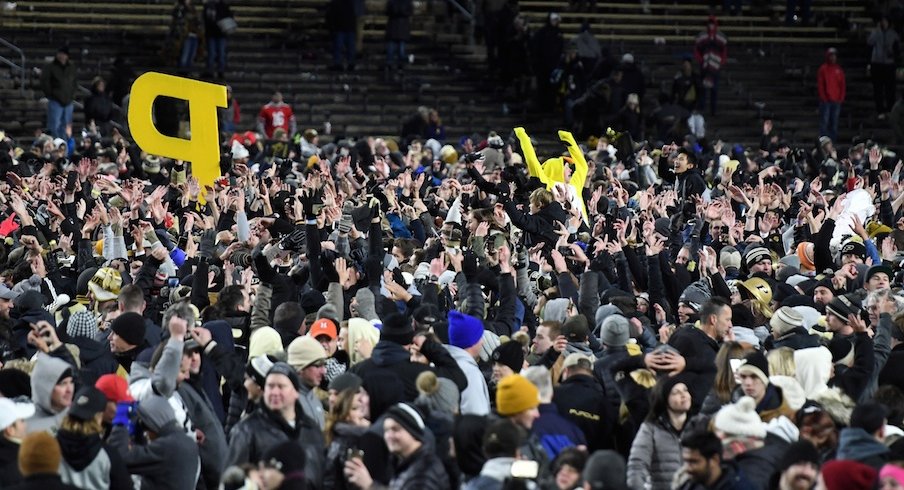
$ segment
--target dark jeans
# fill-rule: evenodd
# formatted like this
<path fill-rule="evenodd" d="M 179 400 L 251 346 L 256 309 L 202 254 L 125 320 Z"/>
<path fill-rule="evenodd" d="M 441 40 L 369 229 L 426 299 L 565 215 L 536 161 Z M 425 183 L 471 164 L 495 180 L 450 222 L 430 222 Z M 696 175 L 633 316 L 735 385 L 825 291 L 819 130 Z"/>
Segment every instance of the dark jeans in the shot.
<path fill-rule="evenodd" d="M 333 32 L 333 66 L 341 66 L 343 54 L 345 55 L 345 59 L 349 66 L 354 66 L 356 61 L 356 35 L 355 31 L 347 31 Z"/>
<path fill-rule="evenodd" d="M 712 80 L 712 86 L 708 88 L 704 82 L 704 92 L 703 97 L 700 98 L 700 111 L 704 112 L 708 100 L 710 107 L 710 113 L 715 116 L 716 112 L 718 93 L 719 72 L 717 71 L 707 72 L 706 76 Z"/>
<path fill-rule="evenodd" d="M 182 47 L 178 64 L 179 68 L 188 68 L 192 66 L 197 50 L 199 43 L 198 37 L 192 36 L 188 36 L 183 41 Z"/>
<path fill-rule="evenodd" d="M 209 71 L 213 70 L 216 62 L 216 70 L 219 72 L 224 72 L 226 67 L 227 41 L 225 37 L 207 37 L 207 70 Z"/>
<path fill-rule="evenodd" d="M 405 41 L 398 41 L 388 40 L 387 45 L 386 62 L 388 66 L 406 65 L 407 61 L 407 58 L 405 46 Z"/>
<path fill-rule="evenodd" d="M 874 98 L 877 111 L 880 114 L 885 114 L 892 108 L 896 100 L 895 94 L 896 82 L 895 64 L 888 64 L 872 63 L 870 69 L 874 92 Z"/>
<path fill-rule="evenodd" d="M 836 102 L 821 102 L 819 106 L 819 126 L 820 136 L 827 136 L 832 139 L 833 142 L 837 142 L 838 123 L 840 114 L 841 104 Z"/>
<path fill-rule="evenodd" d="M 50 134 L 57 138 L 67 138 L 66 131 L 67 126 L 72 123 L 74 105 L 71 103 L 64 105 L 57 101 L 48 97 L 47 104 L 47 117 L 46 126 Z"/>

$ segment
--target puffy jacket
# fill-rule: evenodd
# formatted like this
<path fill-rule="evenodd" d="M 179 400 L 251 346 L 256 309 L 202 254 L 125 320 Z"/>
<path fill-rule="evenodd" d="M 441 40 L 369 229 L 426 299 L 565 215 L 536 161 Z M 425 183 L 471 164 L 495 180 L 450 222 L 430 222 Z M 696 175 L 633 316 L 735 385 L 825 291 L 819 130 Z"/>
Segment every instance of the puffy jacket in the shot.
<path fill-rule="evenodd" d="M 289 425 L 281 415 L 262 405 L 250 415 L 238 423 L 232 430 L 229 438 L 230 442 L 225 467 L 247 463 L 256 464 L 267 449 L 281 442 L 291 440 L 297 441 L 304 448 L 306 456 L 304 471 L 305 477 L 311 488 L 317 489 L 322 488 L 324 460 L 323 449 L 325 445 L 322 433 L 314 421 L 305 415 L 300 403 L 296 403 L 296 418 L 294 427 Z"/>
<path fill-rule="evenodd" d="M 458 364 L 441 344 L 429 340 L 425 341 L 421 348 L 421 353 L 431 362 L 432 366 L 410 362 L 410 353 L 397 343 L 380 340 L 374 348 L 371 358 L 363 361 L 351 367 L 350 372 L 359 375 L 367 383 L 367 379 L 371 377 L 386 376 L 398 379 L 404 388 L 404 401 L 413 402 L 419 394 L 416 385 L 417 376 L 422 372 L 429 370 L 435 372 L 437 376 L 447 378 L 454 382 L 461 392 L 468 387 L 468 381 Z"/>
<path fill-rule="evenodd" d="M 614 413 L 618 413 L 622 400 L 618 390 L 616 382 L 612 372 L 611 367 L 631 356 L 623 345 L 622 347 L 608 347 L 603 351 L 601 356 L 594 364 L 593 370 L 596 378 L 600 383 L 604 390 L 605 395 L 610 405 L 610 410 Z"/>
<path fill-rule="evenodd" d="M 830 102 L 839 103 L 844 102 L 846 95 L 846 83 L 844 71 L 839 64 L 830 62 L 828 58 L 828 53 L 827 51 L 825 61 L 818 70 L 817 77 L 818 94 L 821 102 Z"/>
<path fill-rule="evenodd" d="M 346 482 L 344 474 L 344 468 L 347 450 L 357 448 L 360 437 L 366 432 L 367 428 L 352 425 L 344 422 L 340 422 L 333 427 L 333 438 L 326 450 L 326 459 L 324 467 L 324 488 L 338 490 L 344 490 L 349 487 Z"/>
<path fill-rule="evenodd" d="M 674 475 L 683 464 L 681 456 L 680 433 L 673 428 L 666 415 L 655 421 L 646 421 L 642 423 L 632 444 L 627 464 L 627 481 L 630 488 L 646 488 L 654 490 L 666 490 L 671 489 L 672 480 Z"/>
<path fill-rule="evenodd" d="M 60 468 L 60 475 L 63 482 L 73 485 L 85 490 L 127 489 L 131 490 L 133 486 L 131 478 L 119 454 L 115 451 L 106 449 L 100 435 L 84 435 L 60 429 L 56 437 L 60 445 L 62 456 Z"/>
<path fill-rule="evenodd" d="M 451 488 L 448 476 L 442 463 L 430 447 L 424 445 L 404 461 L 394 461 L 395 476 L 391 480 L 388 487 L 393 490 L 446 490 Z"/>

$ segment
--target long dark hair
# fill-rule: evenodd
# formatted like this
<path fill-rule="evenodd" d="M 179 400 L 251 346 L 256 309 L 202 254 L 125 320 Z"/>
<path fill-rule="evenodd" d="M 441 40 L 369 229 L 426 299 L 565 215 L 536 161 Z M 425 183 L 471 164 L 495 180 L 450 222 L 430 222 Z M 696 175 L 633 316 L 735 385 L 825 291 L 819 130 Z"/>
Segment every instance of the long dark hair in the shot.
<path fill-rule="evenodd" d="M 650 410 L 646 419 L 649 423 L 657 420 L 668 412 L 668 401 L 671 390 L 678 384 L 684 384 L 689 388 L 690 386 L 685 377 L 681 375 L 675 376 L 667 376 L 659 379 L 656 384 L 650 391 Z M 689 396 L 693 397 L 689 390 Z"/>

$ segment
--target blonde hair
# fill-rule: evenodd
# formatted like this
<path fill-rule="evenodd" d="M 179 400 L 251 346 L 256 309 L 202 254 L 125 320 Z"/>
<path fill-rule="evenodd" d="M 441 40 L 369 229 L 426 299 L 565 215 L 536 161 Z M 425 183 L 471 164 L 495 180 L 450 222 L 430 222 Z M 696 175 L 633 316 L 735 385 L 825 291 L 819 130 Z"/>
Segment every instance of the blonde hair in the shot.
<path fill-rule="evenodd" d="M 351 366 L 367 359 L 357 352 L 355 346 L 358 339 L 362 339 L 369 342 L 374 346 L 379 340 L 379 330 L 368 321 L 361 318 L 351 318 L 348 322 L 348 333 L 347 337 L 348 351 Z"/>
<path fill-rule="evenodd" d="M 552 193 L 544 188 L 538 188 L 533 191 L 530 195 L 529 200 L 530 204 L 533 204 L 542 209 L 552 203 L 554 198 Z"/>
<path fill-rule="evenodd" d="M 98 434 L 98 435 L 103 433 L 103 427 L 96 417 L 89 420 L 81 420 L 70 415 L 66 415 L 61 422 L 61 429 L 66 431 L 85 436 Z"/>
<path fill-rule="evenodd" d="M 767 357 L 770 376 L 783 376 L 796 377 L 796 365 L 794 357 L 794 349 L 787 347 L 779 347 L 768 352 Z"/>

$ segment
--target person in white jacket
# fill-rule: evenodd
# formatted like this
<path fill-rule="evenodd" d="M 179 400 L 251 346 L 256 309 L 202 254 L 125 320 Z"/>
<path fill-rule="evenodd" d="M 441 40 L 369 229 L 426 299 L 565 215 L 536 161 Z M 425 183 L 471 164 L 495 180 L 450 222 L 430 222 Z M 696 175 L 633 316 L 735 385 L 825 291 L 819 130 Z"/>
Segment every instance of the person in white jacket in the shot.
<path fill-rule="evenodd" d="M 485 379 L 476 362 L 481 350 L 484 330 L 483 324 L 480 319 L 453 310 L 448 313 L 448 325 L 449 343 L 446 348 L 455 360 L 466 377 L 468 382 L 467 388 L 461 393 L 460 412 L 464 415 L 488 415 L 490 411 L 489 391 Z"/>

